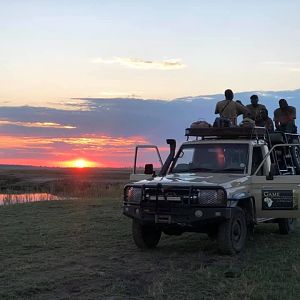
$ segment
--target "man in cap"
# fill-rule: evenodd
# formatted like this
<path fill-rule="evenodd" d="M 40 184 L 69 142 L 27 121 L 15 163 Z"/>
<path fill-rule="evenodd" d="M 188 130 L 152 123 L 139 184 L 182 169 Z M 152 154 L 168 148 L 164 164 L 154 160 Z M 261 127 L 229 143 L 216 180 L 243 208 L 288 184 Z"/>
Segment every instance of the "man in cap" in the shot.
<path fill-rule="evenodd" d="M 218 102 L 215 109 L 215 114 L 219 114 L 221 118 L 226 118 L 230 120 L 232 124 L 232 125 L 236 126 L 237 124 L 237 118 L 238 116 L 243 114 L 247 114 L 248 112 L 247 108 L 241 104 L 233 100 L 234 96 L 232 90 L 228 89 L 225 92 L 225 100 L 221 101 Z"/>
<path fill-rule="evenodd" d="M 274 118 L 276 130 L 281 131 L 288 133 L 297 133 L 297 128 L 295 124 L 296 114 L 296 108 L 292 106 L 289 106 L 286 100 L 284 99 L 280 99 L 279 102 L 279 108 L 277 108 L 274 112 Z"/>
<path fill-rule="evenodd" d="M 260 104 L 258 104 L 259 99 L 257 95 L 252 95 L 250 98 L 251 102 L 252 103 L 246 106 L 249 111 L 251 115 L 251 119 L 253 119 L 254 120 L 256 125 L 258 125 L 259 119 L 261 115 L 261 110 L 266 108 L 264 105 Z"/>

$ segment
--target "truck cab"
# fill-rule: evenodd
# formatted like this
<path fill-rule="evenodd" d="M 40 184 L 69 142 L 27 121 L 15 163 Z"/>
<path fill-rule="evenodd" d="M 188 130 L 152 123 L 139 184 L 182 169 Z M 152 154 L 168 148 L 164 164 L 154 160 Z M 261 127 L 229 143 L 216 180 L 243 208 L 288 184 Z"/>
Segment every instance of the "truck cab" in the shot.
<path fill-rule="evenodd" d="M 186 128 L 187 141 L 183 143 L 175 154 L 176 141 L 172 140 L 166 140 L 170 146 L 170 153 L 157 176 L 153 174 L 152 170 L 148 163 L 143 174 L 136 174 L 136 165 L 131 178 L 136 180 L 124 187 L 123 213 L 132 219 L 132 232 L 134 241 L 139 248 L 151 248 L 157 246 L 162 233 L 170 235 L 179 235 L 185 232 L 196 232 L 207 233 L 210 238 L 217 239 L 220 252 L 227 254 L 234 254 L 243 250 L 247 235 L 253 231 L 254 226 L 264 222 L 275 222 L 279 224 L 279 231 L 284 234 L 291 233 L 295 228 L 296 219 L 299 215 L 300 172 L 299 157 L 299 136 L 281 133 L 269 134 L 265 128 L 256 127 L 252 128 Z"/>

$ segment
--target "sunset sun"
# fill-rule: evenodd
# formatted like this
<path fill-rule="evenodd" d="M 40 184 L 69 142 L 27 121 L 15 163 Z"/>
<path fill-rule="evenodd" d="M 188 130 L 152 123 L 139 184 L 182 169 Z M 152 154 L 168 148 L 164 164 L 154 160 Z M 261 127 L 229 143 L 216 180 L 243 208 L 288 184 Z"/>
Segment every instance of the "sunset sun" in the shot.
<path fill-rule="evenodd" d="M 88 167 L 89 164 L 86 160 L 82 159 L 78 159 L 73 162 L 74 166 L 74 167 L 79 168 L 83 168 Z"/>
<path fill-rule="evenodd" d="M 80 158 L 77 159 L 69 161 L 63 162 L 63 164 L 65 167 L 78 168 L 82 169 L 83 168 L 95 167 L 96 165 L 95 163 L 86 159 Z"/>

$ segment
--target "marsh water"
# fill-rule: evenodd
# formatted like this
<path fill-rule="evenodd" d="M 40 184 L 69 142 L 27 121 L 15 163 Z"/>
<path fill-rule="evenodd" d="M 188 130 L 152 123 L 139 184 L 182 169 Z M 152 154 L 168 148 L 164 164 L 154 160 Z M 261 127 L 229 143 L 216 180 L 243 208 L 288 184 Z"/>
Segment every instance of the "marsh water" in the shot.
<path fill-rule="evenodd" d="M 24 193 L 20 194 L 12 193 L 9 193 L 5 194 L 0 194 L 0 205 L 6 205 L 22 203 L 36 202 L 43 201 L 51 201 L 61 199 L 59 197 L 49 193 Z"/>

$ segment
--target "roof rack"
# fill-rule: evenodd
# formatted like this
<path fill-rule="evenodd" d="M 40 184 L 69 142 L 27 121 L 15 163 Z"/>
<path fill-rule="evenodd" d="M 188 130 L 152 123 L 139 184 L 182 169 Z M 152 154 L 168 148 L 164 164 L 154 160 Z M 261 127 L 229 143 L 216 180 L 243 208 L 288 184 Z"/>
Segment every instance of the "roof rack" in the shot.
<path fill-rule="evenodd" d="M 268 131 L 263 127 L 254 127 L 250 128 L 244 127 L 233 127 L 217 128 L 211 127 L 209 128 L 187 128 L 185 131 L 185 135 L 189 140 L 189 137 L 195 137 L 203 139 L 207 139 L 211 138 L 218 139 L 267 139 Z"/>

